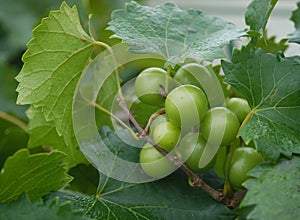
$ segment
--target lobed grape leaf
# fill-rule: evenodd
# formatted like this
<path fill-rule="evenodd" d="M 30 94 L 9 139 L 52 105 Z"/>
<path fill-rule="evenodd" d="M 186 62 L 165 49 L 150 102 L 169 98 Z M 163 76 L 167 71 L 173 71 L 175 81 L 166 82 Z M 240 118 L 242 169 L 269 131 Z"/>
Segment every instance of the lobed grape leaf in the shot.
<path fill-rule="evenodd" d="M 192 9 L 186 10 L 181 10 L 173 3 L 168 3 L 154 7 L 142 6 L 134 2 L 126 4 L 125 9 L 121 9 L 113 11 L 111 20 L 107 29 L 113 31 L 112 37 L 121 39 L 130 46 L 130 51 L 137 53 L 151 53 L 158 54 L 165 58 L 169 64 L 174 65 L 187 58 L 192 58 L 198 61 L 207 60 L 212 60 L 217 58 L 224 57 L 223 47 L 230 41 L 236 39 L 245 33 L 237 29 L 234 25 L 219 18 L 206 15 L 200 11 Z"/>
<path fill-rule="evenodd" d="M 24 64 L 22 69 L 16 78 L 19 82 L 17 104 L 31 104 L 37 109 L 41 110 L 45 117 L 46 121 L 54 122 L 57 133 L 64 138 L 66 145 L 73 145 L 72 141 L 74 138 L 72 127 L 72 102 L 75 89 L 77 83 L 83 70 L 88 63 L 93 47 L 93 39 L 87 35 L 81 26 L 78 14 L 76 7 L 70 8 L 64 1 L 59 10 L 50 12 L 49 17 L 43 19 L 40 25 L 35 28 L 33 32 L 34 37 L 28 44 L 28 48 L 23 57 Z"/>
<path fill-rule="evenodd" d="M 297 9 L 293 11 L 291 18 L 291 19 L 294 23 L 296 30 L 293 34 L 289 39 L 290 42 L 294 42 L 300 44 L 300 2 L 297 3 L 298 8 Z"/>
<path fill-rule="evenodd" d="M 39 220 L 43 219 L 44 220 L 83 220 L 88 218 L 82 216 L 82 212 L 79 210 L 72 210 L 70 203 L 60 204 L 58 203 L 58 199 L 54 198 L 50 199 L 45 202 L 38 201 L 33 203 L 32 204 L 24 194 L 16 200 L 10 203 L 6 203 L 0 204 L 0 219 L 10 220 L 21 219 Z"/>
<path fill-rule="evenodd" d="M 246 98 L 252 110 L 252 117 L 244 126 L 239 133 L 247 143 L 251 140 L 255 142 L 257 149 L 267 158 L 276 161 L 281 154 L 291 158 L 292 153 L 300 153 L 300 86 L 300 56 L 283 58 L 281 54 L 276 55 L 265 53 L 260 49 L 255 51 L 248 46 L 243 48 L 239 51 L 235 49 L 231 62 L 222 61 L 222 66 L 226 77 L 226 81 L 240 91 Z"/>
<path fill-rule="evenodd" d="M 248 214 L 247 219 L 298 219 L 300 212 L 300 199 L 299 195 L 300 187 L 300 160 L 299 156 L 295 156 L 290 160 L 285 160 L 275 165 L 267 164 L 263 164 L 257 167 L 249 173 L 256 178 L 249 180 L 244 184 L 248 191 L 239 208 L 244 208 L 255 205 L 252 211 Z"/>
<path fill-rule="evenodd" d="M 32 201 L 37 199 L 61 188 L 73 178 L 66 174 L 66 168 L 64 165 L 64 160 L 66 159 L 66 155 L 61 152 L 43 153 L 32 155 L 30 155 L 27 149 L 21 149 L 12 156 L 7 159 L 0 174 L 0 202 L 8 202 L 16 198 L 23 193 L 27 193 L 28 196 Z"/>
<path fill-rule="evenodd" d="M 28 125 L 27 131 L 29 134 L 28 149 L 33 148 L 38 146 L 42 146 L 46 148 L 55 149 L 64 152 L 67 156 L 68 165 L 72 167 L 73 166 L 80 163 L 85 163 L 87 162 L 82 153 L 76 148 L 73 146 L 78 146 L 74 138 L 72 145 L 66 145 L 63 137 L 58 134 L 55 127 L 54 123 L 51 121 L 46 121 L 45 117 L 40 109 L 35 109 L 32 105 L 26 112 L 29 119 L 30 119 Z"/>
<path fill-rule="evenodd" d="M 263 32 L 266 26 L 271 13 L 276 4 L 278 0 L 253 0 L 249 5 L 245 14 L 245 20 L 247 25 L 249 25 L 251 30 L 259 32 Z"/>
<path fill-rule="evenodd" d="M 196 189 L 189 186 L 187 176 L 179 170 L 170 176 L 159 181 L 144 183 L 131 183 L 124 181 L 119 181 L 108 177 L 99 172 L 100 177 L 97 195 L 95 196 L 78 195 L 68 192 L 60 193 L 54 195 L 60 197 L 61 201 L 71 201 L 73 207 L 77 209 L 83 209 L 88 217 L 100 219 L 191 219 L 204 219 L 209 217 L 211 219 L 232 219 L 235 215 L 232 211 L 222 204 L 214 200 L 205 192 L 200 189 Z M 127 141 L 130 134 L 124 130 L 122 135 L 119 135 L 122 131 L 113 131 L 108 127 L 103 127 L 100 132 L 106 145 L 117 157 L 127 161 L 138 162 L 140 149 L 123 142 L 123 140 Z M 83 152 L 88 153 L 93 151 L 93 155 L 86 154 L 87 158 L 92 158 L 91 163 L 96 167 L 101 166 L 103 160 L 105 160 L 105 154 L 99 146 L 89 145 L 91 146 L 84 146 Z M 213 187 L 218 188 L 223 186 L 220 179 L 215 175 L 209 173 L 202 177 Z M 118 164 L 113 162 L 111 167 L 106 168 L 112 172 L 118 169 L 122 172 L 127 167 L 118 167 Z"/>

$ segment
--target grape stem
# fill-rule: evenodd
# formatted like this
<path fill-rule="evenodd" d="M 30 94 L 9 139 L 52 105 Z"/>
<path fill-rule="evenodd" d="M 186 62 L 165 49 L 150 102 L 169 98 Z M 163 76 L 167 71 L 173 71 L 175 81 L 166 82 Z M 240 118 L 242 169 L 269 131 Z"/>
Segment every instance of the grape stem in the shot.
<path fill-rule="evenodd" d="M 135 119 L 127 107 L 125 103 L 122 99 L 118 98 L 117 101 L 119 105 L 128 116 L 133 125 L 136 127 L 140 135 L 140 138 L 142 138 L 149 143 L 170 161 L 176 165 L 176 166 L 181 168 L 192 180 L 193 186 L 196 188 L 200 188 L 209 194 L 215 200 L 223 203 L 230 208 L 235 208 L 241 201 L 244 196 L 245 192 L 241 193 L 239 192 L 232 198 L 230 198 L 224 197 L 223 191 L 220 191 L 216 190 L 210 186 L 202 179 L 195 173 L 190 169 L 183 163 L 182 163 L 176 155 L 175 156 L 168 154 L 168 152 L 162 148 L 158 146 L 155 142 L 149 135 L 145 133 L 145 131 Z M 152 114 L 155 115 L 156 113 Z"/>
<path fill-rule="evenodd" d="M 2 119 L 7 121 L 17 126 L 23 130 L 24 131 L 26 131 L 27 127 L 27 123 L 26 125 L 24 122 L 17 118 L 4 112 L 0 112 L 0 119 Z"/>
<path fill-rule="evenodd" d="M 160 109 L 162 110 L 159 110 L 151 115 L 145 128 L 142 133 L 148 135 L 150 130 L 150 127 L 155 118 L 156 118 L 160 115 L 166 114 L 165 113 L 165 109 Z"/>

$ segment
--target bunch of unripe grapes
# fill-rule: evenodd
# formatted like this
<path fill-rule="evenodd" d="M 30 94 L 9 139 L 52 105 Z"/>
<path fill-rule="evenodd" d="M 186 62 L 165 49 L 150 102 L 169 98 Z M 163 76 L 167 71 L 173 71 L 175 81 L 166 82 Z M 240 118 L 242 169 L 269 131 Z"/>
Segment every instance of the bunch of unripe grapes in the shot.
<path fill-rule="evenodd" d="M 136 79 L 135 84 L 135 92 L 140 101 L 149 105 L 161 107 L 165 110 L 165 114 L 162 114 L 155 118 L 150 127 L 150 136 L 159 147 L 163 149 L 171 155 L 176 157 L 195 173 L 203 173 L 212 167 L 219 176 L 224 177 L 226 172 L 230 182 L 234 188 L 238 189 L 242 187 L 242 183 L 250 177 L 246 173 L 263 160 L 261 155 L 252 147 L 246 146 L 239 146 L 228 155 L 228 147 L 232 145 L 237 139 L 237 134 L 242 123 L 251 110 L 246 100 L 241 98 L 227 98 L 224 106 L 214 107 L 210 107 L 209 101 L 200 83 L 191 72 L 192 71 L 200 75 L 214 74 L 209 69 L 210 67 L 195 63 L 190 63 L 179 68 L 173 77 L 169 76 L 164 69 L 154 67 L 143 70 Z M 141 150 L 140 155 L 140 164 L 146 174 L 155 178 L 161 178 L 167 176 L 175 170 L 175 164 L 158 151 L 151 143 L 146 143 Z M 205 149 L 213 146 L 218 144 L 218 151 L 210 160 L 205 162 L 205 166 L 199 168 L 199 162 Z M 230 157 L 230 163 L 228 168 L 228 160 Z"/>

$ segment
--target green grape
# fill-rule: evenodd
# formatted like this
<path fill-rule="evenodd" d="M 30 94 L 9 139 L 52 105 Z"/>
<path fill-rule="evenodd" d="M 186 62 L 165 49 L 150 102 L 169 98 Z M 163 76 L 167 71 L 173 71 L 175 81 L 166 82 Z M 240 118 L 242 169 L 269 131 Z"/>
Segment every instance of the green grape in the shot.
<path fill-rule="evenodd" d="M 192 85 L 181 85 L 170 92 L 167 97 L 165 101 L 165 108 L 166 114 L 169 120 L 169 121 L 173 123 L 179 127 L 181 126 L 182 130 L 193 127 L 193 126 L 198 125 L 200 121 L 204 116 L 207 111 L 208 107 L 208 102 L 206 97 L 203 91 L 197 87 Z"/>
<path fill-rule="evenodd" d="M 143 147 L 140 153 L 140 164 L 145 173 L 150 176 L 156 178 L 162 178 L 168 175 L 174 171 L 176 167 L 176 166 L 163 155 L 158 151 L 150 144 L 146 143 Z"/>
<path fill-rule="evenodd" d="M 156 126 L 153 133 L 153 139 L 157 145 L 169 152 L 175 147 L 178 142 L 180 138 L 180 129 L 170 122 L 164 122 Z"/>
<path fill-rule="evenodd" d="M 249 113 L 251 110 L 251 109 L 248 104 L 248 103 L 245 99 L 239 98 L 231 98 L 226 101 L 226 107 L 232 111 L 238 118 L 241 124 L 243 122 L 245 118 Z"/>
<path fill-rule="evenodd" d="M 176 153 L 181 161 L 182 161 L 193 171 L 197 173 L 205 172 L 206 171 L 213 166 L 215 162 L 215 158 L 210 161 L 205 167 L 200 168 L 199 166 L 199 162 L 205 147 L 209 147 L 211 146 L 206 146 L 206 141 L 197 133 L 190 132 L 185 135 L 182 139 L 179 144 L 176 148 Z"/>
<path fill-rule="evenodd" d="M 148 68 L 141 72 L 136 79 L 135 84 L 135 91 L 138 98 L 143 102 L 150 105 L 162 105 L 164 102 L 164 98 L 161 94 L 162 89 L 161 86 L 164 87 L 166 79 L 170 80 L 169 81 L 169 90 L 173 89 L 176 85 L 175 86 L 175 81 L 170 77 L 167 76 L 166 71 L 160 68 L 152 67 L 153 68 Z"/>
<path fill-rule="evenodd" d="M 242 187 L 242 183 L 251 178 L 252 177 L 248 175 L 248 172 L 260 163 L 263 162 L 263 158 L 261 154 L 259 153 L 254 149 L 250 147 L 240 147 L 235 149 L 233 153 L 232 159 L 229 171 L 229 181 L 233 186 L 237 188 L 241 188 Z"/>
<path fill-rule="evenodd" d="M 239 121 L 235 114 L 228 109 L 223 107 L 216 107 L 211 109 L 210 109 L 205 116 L 201 124 L 200 130 L 204 138 L 208 141 L 213 144 L 217 144 L 219 141 L 220 143 L 219 144 L 225 146 L 225 145 L 229 145 L 232 141 L 234 141 L 238 132 L 240 125 Z"/>

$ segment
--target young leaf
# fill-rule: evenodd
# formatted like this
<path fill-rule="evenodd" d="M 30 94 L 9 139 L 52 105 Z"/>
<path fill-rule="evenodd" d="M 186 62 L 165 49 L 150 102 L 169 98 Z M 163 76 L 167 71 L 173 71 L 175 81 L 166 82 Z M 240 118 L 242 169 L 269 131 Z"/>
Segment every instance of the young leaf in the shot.
<path fill-rule="evenodd" d="M 16 219 L 20 219 L 41 220 L 39 219 L 48 220 L 83 220 L 88 218 L 82 216 L 82 211 L 74 211 L 70 205 L 70 203 L 60 204 L 58 203 L 57 198 L 53 198 L 46 201 L 47 202 L 42 202 L 38 201 L 31 204 L 27 197 L 23 195 L 18 198 L 18 199 L 7 204 L 7 203 L 0 204 L 0 219 L 4 219 L 11 220 Z"/>
<path fill-rule="evenodd" d="M 299 217 L 300 209 L 300 199 L 299 195 L 300 183 L 299 179 L 300 173 L 300 157 L 295 156 L 290 160 L 281 161 L 278 165 L 263 164 L 251 171 L 250 174 L 256 178 L 249 180 L 244 184 L 248 190 L 248 191 L 240 206 L 242 208 L 255 205 L 253 209 L 247 217 L 247 219 L 296 219 Z"/>
<path fill-rule="evenodd" d="M 247 143 L 254 139 L 257 148 L 265 157 L 274 161 L 278 159 L 281 154 L 291 158 L 292 153 L 300 153 L 300 119 L 299 115 L 300 109 L 300 91 L 299 87 L 300 79 L 300 58 L 297 56 L 284 58 L 279 54 L 275 55 L 266 53 L 259 49 L 255 51 L 248 47 L 243 47 L 241 51 L 235 50 L 231 62 L 222 61 L 222 66 L 226 76 L 226 81 L 240 91 L 247 99 L 249 104 L 252 109 L 252 116 L 239 133 Z"/>
<path fill-rule="evenodd" d="M 30 200 L 37 200 L 37 199 L 61 188 L 73 178 L 66 174 L 66 169 L 64 166 L 64 160 L 66 159 L 66 155 L 60 152 L 43 153 L 32 155 L 29 154 L 28 150 L 22 149 L 17 152 L 12 156 L 7 159 L 0 174 L 0 202 L 8 202 L 16 198 L 23 193 L 27 193 Z"/>
<path fill-rule="evenodd" d="M 294 42 L 300 44 L 300 2 L 297 3 L 298 8 L 295 10 L 293 12 L 291 19 L 294 23 L 296 30 L 292 36 L 291 36 L 289 40 L 290 42 Z"/>
<path fill-rule="evenodd" d="M 68 166 L 73 166 L 77 164 L 86 162 L 86 160 L 81 152 L 78 150 L 76 141 L 74 139 L 71 145 L 66 145 L 63 137 L 58 134 L 55 127 L 54 123 L 51 121 L 46 121 L 45 117 L 40 109 L 37 109 L 32 106 L 26 112 L 29 119 L 30 119 L 27 132 L 28 132 L 30 136 L 28 144 L 28 148 L 33 148 L 38 146 L 42 146 L 48 148 L 55 149 L 63 152 L 67 154 L 68 160 Z"/>
<path fill-rule="evenodd" d="M 251 30 L 259 32 L 263 32 L 265 28 L 271 13 L 276 4 L 278 0 L 253 0 L 249 5 L 246 12 L 245 17 L 246 24 L 249 25 Z"/>
<path fill-rule="evenodd" d="M 109 23 L 108 29 L 115 33 L 112 37 L 121 39 L 130 46 L 130 51 L 137 53 L 154 53 L 163 56 L 169 63 L 173 65 L 187 58 L 192 58 L 199 61 L 206 60 L 212 60 L 216 58 L 224 57 L 223 47 L 230 41 L 242 36 L 243 32 L 239 30 L 232 24 L 221 19 L 203 14 L 201 11 L 192 9 L 186 10 L 181 10 L 173 3 L 168 3 L 154 7 L 142 6 L 134 2 L 126 4 L 125 9 L 115 10 L 112 14 L 112 19 Z"/>
<path fill-rule="evenodd" d="M 19 93 L 17 101 L 18 104 L 32 104 L 36 108 L 40 107 L 47 121 L 53 121 L 57 130 L 58 134 L 63 136 L 67 145 L 72 145 L 73 133 L 71 120 L 72 112 L 72 101 L 76 85 L 83 70 L 87 64 L 91 53 L 93 49 L 93 39 L 85 33 L 80 23 L 76 7 L 71 8 L 64 2 L 61 6 L 60 10 L 50 12 L 50 16 L 42 20 L 41 24 L 36 27 L 33 32 L 34 37 L 28 44 L 28 49 L 23 57 L 24 65 L 20 73 L 16 78 L 19 82 L 17 90 Z"/>
<path fill-rule="evenodd" d="M 212 219 L 220 218 L 221 219 L 233 219 L 234 213 L 228 209 L 222 204 L 214 200 L 205 192 L 199 189 L 191 188 L 188 184 L 188 178 L 182 172 L 178 171 L 165 179 L 153 182 L 143 183 L 130 183 L 118 181 L 105 175 L 100 172 L 100 182 L 98 188 L 97 197 L 74 195 L 70 193 L 57 194 L 64 201 L 71 201 L 74 207 L 80 207 L 84 209 L 88 217 L 100 219 L 165 219 L 202 219 L 208 216 Z M 129 145 L 123 142 L 118 135 L 128 141 L 129 134 L 125 135 L 111 130 L 106 126 L 101 130 L 101 134 L 107 147 L 118 157 L 126 161 L 138 162 L 140 149 Z M 99 160 L 90 160 L 95 167 L 100 167 L 103 163 L 101 160 L 105 160 L 105 152 L 98 146 L 91 145 L 86 147 L 90 149 L 82 151 L 86 152 L 93 152 L 95 156 L 88 154 L 87 156 L 93 159 L 98 158 Z M 220 180 L 217 176 L 208 176 L 209 181 L 212 186 L 217 188 L 221 187 Z M 119 170 L 120 173 L 127 167 L 120 167 L 115 163 L 112 162 L 112 167 L 106 167 L 110 170 Z"/>
<path fill-rule="evenodd" d="M 261 48 L 267 53 L 272 53 L 274 54 L 280 52 L 285 52 L 288 47 L 287 41 L 289 40 L 287 39 L 282 39 L 278 42 L 276 42 L 276 38 L 277 37 L 273 36 L 269 38 L 259 38 L 256 43 L 256 48 Z"/>

